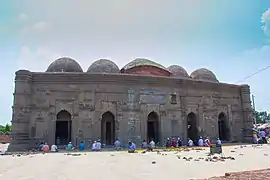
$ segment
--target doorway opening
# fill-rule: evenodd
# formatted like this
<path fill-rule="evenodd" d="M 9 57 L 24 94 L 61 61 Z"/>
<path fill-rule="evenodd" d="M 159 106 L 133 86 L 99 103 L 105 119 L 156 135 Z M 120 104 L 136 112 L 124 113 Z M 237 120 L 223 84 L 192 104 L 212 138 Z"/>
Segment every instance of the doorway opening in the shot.
<path fill-rule="evenodd" d="M 187 137 L 189 138 L 195 143 L 197 142 L 198 136 L 197 120 L 196 115 L 192 112 L 188 114 L 187 119 Z"/>
<path fill-rule="evenodd" d="M 109 112 L 105 112 L 102 116 L 101 125 L 101 142 L 106 144 L 107 145 L 113 145 L 113 144 L 115 140 L 115 117 L 112 113 L 108 111 Z"/>
<path fill-rule="evenodd" d="M 57 145 L 67 145 L 70 141 L 71 143 L 71 129 L 72 127 L 71 114 L 65 110 L 61 110 L 57 115 L 56 125 L 55 136 L 55 141 Z"/>
<path fill-rule="evenodd" d="M 152 140 L 154 140 L 157 144 L 159 141 L 159 121 L 158 114 L 156 112 L 153 112 L 149 113 L 147 121 L 147 138 L 148 142 Z"/>
<path fill-rule="evenodd" d="M 220 140 L 227 141 L 231 140 L 230 139 L 230 134 L 228 124 L 227 118 L 225 114 L 224 113 L 220 113 L 218 117 L 218 131 Z"/>

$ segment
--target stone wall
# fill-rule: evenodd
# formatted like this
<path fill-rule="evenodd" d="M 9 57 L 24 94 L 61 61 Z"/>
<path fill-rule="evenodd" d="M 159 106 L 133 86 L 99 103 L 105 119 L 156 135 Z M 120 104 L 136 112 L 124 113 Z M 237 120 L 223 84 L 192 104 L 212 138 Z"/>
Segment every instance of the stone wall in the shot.
<path fill-rule="evenodd" d="M 167 137 L 175 136 L 179 136 L 187 140 L 187 115 L 191 112 L 196 113 L 199 135 L 208 136 L 213 139 L 218 137 L 218 115 L 223 112 L 227 117 L 229 124 L 231 141 L 239 141 L 248 140 L 249 132 L 244 130 L 250 128 L 249 114 L 250 102 L 247 98 L 249 91 L 247 87 L 218 83 L 196 81 L 196 80 L 142 76 L 115 74 L 61 73 L 32 73 L 28 71 L 18 71 L 16 74 L 16 84 L 14 96 L 14 108 L 12 124 L 13 134 L 21 134 L 29 138 L 24 140 L 29 147 L 39 140 L 47 141 L 51 145 L 55 140 L 55 134 L 56 114 L 62 110 L 68 111 L 72 116 L 72 142 L 75 144 L 82 140 L 95 140 L 101 138 L 101 120 L 102 114 L 108 111 L 114 115 L 116 123 L 116 137 L 119 137 L 123 144 L 130 140 L 134 141 L 139 145 L 140 142 L 147 139 L 147 117 L 150 112 L 156 112 L 159 118 L 160 140 L 162 144 Z M 17 141 L 13 140 L 13 149 L 20 150 L 18 144 L 23 141 Z M 243 114 L 243 108 L 246 109 Z M 18 117 L 21 113 L 23 116 Z"/>

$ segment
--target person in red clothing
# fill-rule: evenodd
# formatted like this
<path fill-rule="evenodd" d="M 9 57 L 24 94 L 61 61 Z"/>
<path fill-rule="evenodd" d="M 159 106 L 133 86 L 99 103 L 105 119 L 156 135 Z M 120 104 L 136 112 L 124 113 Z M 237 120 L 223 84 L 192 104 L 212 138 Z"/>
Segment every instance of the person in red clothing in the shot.
<path fill-rule="evenodd" d="M 176 148 L 177 146 L 177 142 L 175 138 L 173 138 L 171 144 L 172 147 Z"/>
<path fill-rule="evenodd" d="M 211 143 L 208 137 L 207 139 L 206 137 L 205 142 L 205 146 L 210 147 L 211 145 Z"/>

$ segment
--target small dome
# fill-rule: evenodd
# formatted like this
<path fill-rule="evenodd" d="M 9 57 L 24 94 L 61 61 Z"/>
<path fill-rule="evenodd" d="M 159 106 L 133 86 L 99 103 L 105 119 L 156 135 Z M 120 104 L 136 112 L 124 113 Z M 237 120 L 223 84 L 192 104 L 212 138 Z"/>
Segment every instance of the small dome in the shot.
<path fill-rule="evenodd" d="M 126 70 L 129 69 L 140 66 L 152 66 L 162 69 L 166 71 L 169 71 L 163 66 L 162 65 L 150 60 L 142 58 L 138 58 L 130 62 L 122 68 Z"/>
<path fill-rule="evenodd" d="M 192 72 L 190 76 L 191 78 L 199 80 L 202 80 L 218 82 L 218 81 L 214 73 L 211 71 L 205 68 L 200 68 L 202 69 L 198 69 Z"/>
<path fill-rule="evenodd" d="M 80 65 L 74 60 L 70 58 L 66 57 L 61 57 L 63 58 L 60 58 L 51 63 L 46 71 L 47 72 L 83 72 L 83 71 Z"/>
<path fill-rule="evenodd" d="M 171 72 L 173 77 L 189 77 L 188 73 L 187 72 L 184 68 L 178 65 L 172 65 L 167 68 L 167 69 Z"/>
<path fill-rule="evenodd" d="M 88 69 L 87 72 L 94 73 L 118 73 L 120 71 L 118 66 L 113 62 L 107 59 L 101 59 L 99 60 L 98 60 L 92 63 Z"/>

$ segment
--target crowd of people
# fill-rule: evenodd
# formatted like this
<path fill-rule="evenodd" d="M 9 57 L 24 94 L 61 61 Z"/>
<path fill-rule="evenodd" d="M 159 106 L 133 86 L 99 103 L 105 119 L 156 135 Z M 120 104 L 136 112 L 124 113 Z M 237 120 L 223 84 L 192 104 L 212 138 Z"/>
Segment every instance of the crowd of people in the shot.
<path fill-rule="evenodd" d="M 199 138 L 195 143 L 192 139 L 189 138 L 186 145 L 181 139 L 182 138 L 167 138 L 166 143 L 166 148 L 171 148 L 169 147 L 175 148 L 185 146 L 194 147 L 192 146 L 209 147 L 212 145 L 208 137 L 204 138 L 200 137 Z M 32 150 L 38 151 L 42 151 L 46 153 L 49 152 L 58 152 L 59 150 L 58 146 L 54 144 L 49 147 L 48 143 L 45 143 L 41 142 L 40 144 L 36 144 L 36 147 Z M 129 141 L 126 147 L 122 145 L 119 139 L 116 139 L 113 145 L 114 145 L 115 150 L 119 151 L 119 150 L 127 148 L 129 153 L 132 153 L 136 151 L 137 147 L 135 143 L 131 141 Z M 156 148 L 156 143 L 153 139 L 149 141 L 143 140 L 141 144 L 141 149 L 144 149 L 150 151 L 154 151 L 152 150 Z M 89 148 L 93 151 L 101 151 L 101 149 L 106 146 L 100 142 L 102 141 L 98 140 L 93 142 L 93 143 L 89 142 Z M 70 142 L 66 145 L 65 146 L 65 150 L 70 151 L 72 151 L 76 149 L 72 142 Z M 77 147 L 78 150 L 81 151 L 85 150 L 86 148 L 84 141 L 81 141 Z M 218 138 L 216 142 L 217 145 L 221 145 L 221 140 Z"/>

